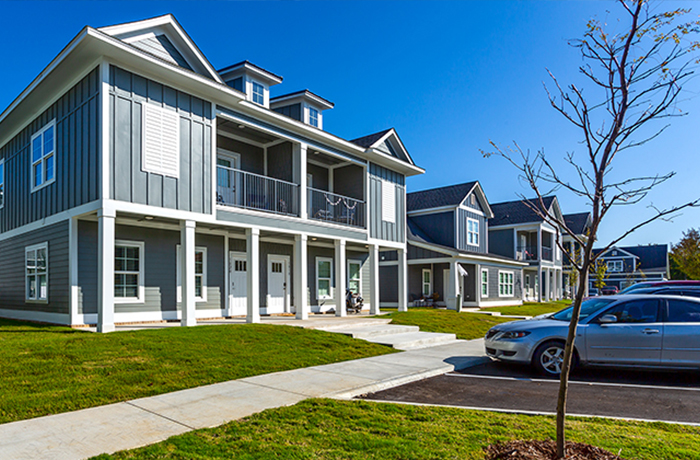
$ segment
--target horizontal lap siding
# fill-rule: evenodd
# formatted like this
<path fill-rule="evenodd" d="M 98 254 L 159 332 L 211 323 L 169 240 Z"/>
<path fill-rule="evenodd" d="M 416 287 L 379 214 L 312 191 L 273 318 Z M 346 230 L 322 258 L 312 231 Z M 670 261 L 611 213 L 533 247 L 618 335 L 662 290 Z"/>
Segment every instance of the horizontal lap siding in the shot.
<path fill-rule="evenodd" d="M 375 164 L 370 163 L 370 193 L 369 198 L 370 228 L 370 237 L 379 239 L 398 242 L 405 242 L 405 225 L 406 221 L 405 200 L 405 177 L 401 174 Z M 382 220 L 382 180 L 393 183 L 396 187 L 395 200 L 395 223 L 387 222 Z"/>
<path fill-rule="evenodd" d="M 211 147 L 212 111 L 210 103 L 113 66 L 110 70 L 111 89 L 110 94 L 110 127 L 111 197 L 117 200 L 208 214 L 212 212 L 211 173 Z M 142 112 L 144 103 L 159 105 L 177 111 L 180 117 L 180 168 L 179 177 L 175 178 L 142 171 Z"/>
<path fill-rule="evenodd" d="M 482 269 L 488 269 L 488 298 L 481 297 L 485 300 L 516 300 L 522 298 L 523 280 L 521 268 L 508 268 L 493 266 L 482 265 Z M 499 295 L 499 271 L 508 272 L 513 272 L 513 296 L 501 297 Z M 531 276 L 531 283 L 535 283 L 534 282 Z"/>
<path fill-rule="evenodd" d="M 77 206 L 97 200 L 100 196 L 99 138 L 100 132 L 99 74 L 96 68 L 67 92 L 16 136 L 0 149 L 0 160 L 5 160 L 5 204 L 0 210 L 0 233 L 37 221 Z M 56 120 L 55 182 L 32 193 L 31 162 L 31 137 L 52 120 Z"/>
<path fill-rule="evenodd" d="M 0 242 L 0 254 L 2 254 L 2 263 L 0 263 L 0 309 L 27 311 L 48 312 L 69 315 L 69 252 L 68 221 L 64 221 L 57 224 L 49 226 L 8 239 Z M 26 272 L 25 259 L 25 247 L 34 245 L 48 242 L 48 303 L 27 303 L 25 299 L 25 276 Z"/>

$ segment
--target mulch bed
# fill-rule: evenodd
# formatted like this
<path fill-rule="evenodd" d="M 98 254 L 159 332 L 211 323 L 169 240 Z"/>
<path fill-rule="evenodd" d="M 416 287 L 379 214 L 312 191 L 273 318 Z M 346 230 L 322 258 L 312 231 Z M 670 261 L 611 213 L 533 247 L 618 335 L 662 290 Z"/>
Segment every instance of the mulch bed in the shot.
<path fill-rule="evenodd" d="M 501 443 L 490 445 L 485 448 L 486 454 L 486 460 L 556 460 L 556 442 L 549 440 L 544 441 L 534 440 L 516 440 L 505 443 Z M 624 460 L 623 458 L 610 452 L 591 445 L 580 443 L 566 442 L 566 460 Z"/>

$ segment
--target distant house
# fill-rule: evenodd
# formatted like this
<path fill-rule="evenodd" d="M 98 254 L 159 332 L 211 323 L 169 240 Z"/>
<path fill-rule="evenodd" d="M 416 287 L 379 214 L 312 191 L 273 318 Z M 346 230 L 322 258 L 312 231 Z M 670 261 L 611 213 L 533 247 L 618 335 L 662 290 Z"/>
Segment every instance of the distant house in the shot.
<path fill-rule="evenodd" d="M 430 299 L 437 294 L 437 304 L 456 308 L 458 294 L 464 307 L 522 304 L 522 269 L 528 265 L 515 259 L 488 253 L 488 225 L 493 213 L 480 184 L 476 181 L 432 189 L 407 194 L 407 226 L 409 299 L 416 305 L 423 304 L 422 299 Z M 383 289 L 380 293 L 382 304 L 392 301 L 391 294 L 396 291 L 388 280 L 395 278 L 394 253 L 382 253 L 380 264 Z"/>
<path fill-rule="evenodd" d="M 488 252 L 528 263 L 524 270 L 524 300 L 543 301 L 562 299 L 562 253 L 556 242 L 562 240 L 560 228 L 547 224 L 531 207 L 541 208 L 539 202 L 531 198 L 528 203 L 522 200 L 491 204 L 494 217 L 489 221 Z M 543 197 L 544 211 L 561 219 L 563 218 L 556 196 Z"/>
<path fill-rule="evenodd" d="M 670 275 L 668 249 L 667 244 L 659 244 L 655 245 L 648 245 L 619 247 L 615 246 L 602 253 L 598 259 L 597 264 L 605 264 L 607 268 L 604 280 L 606 287 L 614 286 L 623 289 L 628 286 L 643 281 L 659 281 L 668 279 Z M 592 275 L 589 279 L 589 287 L 594 287 L 595 280 Z M 600 253 L 601 249 L 594 249 L 594 254 Z"/>
<path fill-rule="evenodd" d="M 564 233 L 562 236 L 563 246 L 566 253 L 563 259 L 563 276 L 564 296 L 568 298 L 573 298 L 577 291 L 578 287 L 578 279 L 574 273 L 572 261 L 577 261 L 579 264 L 583 262 L 583 249 L 579 243 L 577 243 L 571 235 Z M 590 212 L 577 213 L 564 215 L 564 220 L 567 227 L 583 242 L 587 242 L 591 224 L 591 216 Z"/>

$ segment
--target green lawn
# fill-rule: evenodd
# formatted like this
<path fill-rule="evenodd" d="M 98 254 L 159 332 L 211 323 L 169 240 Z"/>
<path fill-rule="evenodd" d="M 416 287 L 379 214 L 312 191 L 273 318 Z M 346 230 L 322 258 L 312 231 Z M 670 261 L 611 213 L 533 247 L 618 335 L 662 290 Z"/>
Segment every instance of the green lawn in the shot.
<path fill-rule="evenodd" d="M 559 300 L 561 301 L 544 302 L 540 303 L 536 302 L 527 302 L 520 306 L 495 307 L 491 308 L 482 308 L 481 311 L 494 311 L 499 312 L 504 315 L 536 316 L 541 314 L 559 311 L 571 304 L 571 300 Z"/>
<path fill-rule="evenodd" d="M 518 415 L 447 408 L 438 408 L 376 403 L 363 401 L 340 401 L 318 399 L 304 401 L 294 406 L 268 410 L 242 420 L 232 422 L 217 428 L 200 430 L 173 437 L 163 442 L 134 450 L 96 457 L 102 459 L 345 459 L 483 459 L 483 448 L 491 443 L 516 439 L 552 439 L 555 433 L 554 417 Z M 700 428 L 659 423 L 626 422 L 617 420 L 585 418 L 568 420 L 568 440 L 594 444 L 628 459 L 658 460 L 679 459 L 700 459 Z"/>
<path fill-rule="evenodd" d="M 458 313 L 452 310 L 448 310 L 429 308 L 418 308 L 412 307 L 406 312 L 399 312 L 395 310 L 387 310 L 391 312 L 382 316 L 392 318 L 392 324 L 419 326 L 423 332 L 455 333 L 458 339 L 474 339 L 483 337 L 492 326 L 513 319 L 500 318 L 482 314 L 462 312 Z"/>
<path fill-rule="evenodd" d="M 63 327 L 39 325 L 0 319 L 0 423 L 69 411 L 256 375 L 389 353 L 395 351 L 390 348 L 336 334 L 287 326 L 259 325 L 204 326 L 96 334 Z"/>

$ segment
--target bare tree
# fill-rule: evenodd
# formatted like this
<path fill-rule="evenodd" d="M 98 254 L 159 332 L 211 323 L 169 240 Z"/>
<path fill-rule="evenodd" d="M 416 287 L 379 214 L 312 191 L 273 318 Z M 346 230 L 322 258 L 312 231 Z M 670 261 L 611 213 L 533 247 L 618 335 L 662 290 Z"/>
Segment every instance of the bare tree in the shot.
<path fill-rule="evenodd" d="M 556 435 L 558 459 L 565 458 L 565 422 L 569 375 L 574 354 L 574 342 L 588 275 L 595 266 L 597 256 L 592 251 L 603 218 L 615 207 L 641 203 L 652 189 L 672 178 L 675 172 L 611 180 L 609 174 L 616 158 L 658 137 L 668 125 L 659 127 L 654 122 L 672 117 L 686 115 L 676 105 L 683 84 L 693 74 L 693 52 L 698 49 L 698 42 L 688 39 L 700 30 L 698 21 L 683 22 L 683 17 L 690 11 L 682 9 L 660 12 L 645 0 L 617 0 L 623 15 L 616 24 L 624 29 L 616 32 L 606 30 L 607 25 L 597 19 L 590 20 L 582 39 L 572 40 L 569 44 L 580 51 L 583 62 L 579 69 L 592 95 L 573 83 L 563 88 L 551 72 L 551 90 L 545 87 L 551 106 L 579 130 L 584 153 L 579 159 L 572 150 L 563 156 L 568 167 L 558 171 L 542 149 L 533 155 L 517 146 L 501 149 L 492 141 L 493 151 L 483 152 L 485 156 L 497 155 L 505 158 L 520 171 L 520 175 L 536 195 L 531 201 L 521 197 L 530 208 L 548 223 L 560 228 L 583 247 L 583 261 L 568 258 L 578 274 L 579 287 L 573 303 L 573 310 L 563 359 L 557 408 Z M 562 219 L 548 212 L 542 197 L 558 190 L 567 191 L 585 199 L 591 208 L 592 222 L 587 239 L 577 236 Z M 700 205 L 700 198 L 664 209 L 651 206 L 651 215 L 623 231 L 596 254 L 601 254 L 638 229 L 658 219 L 668 220 L 681 209 Z"/>

